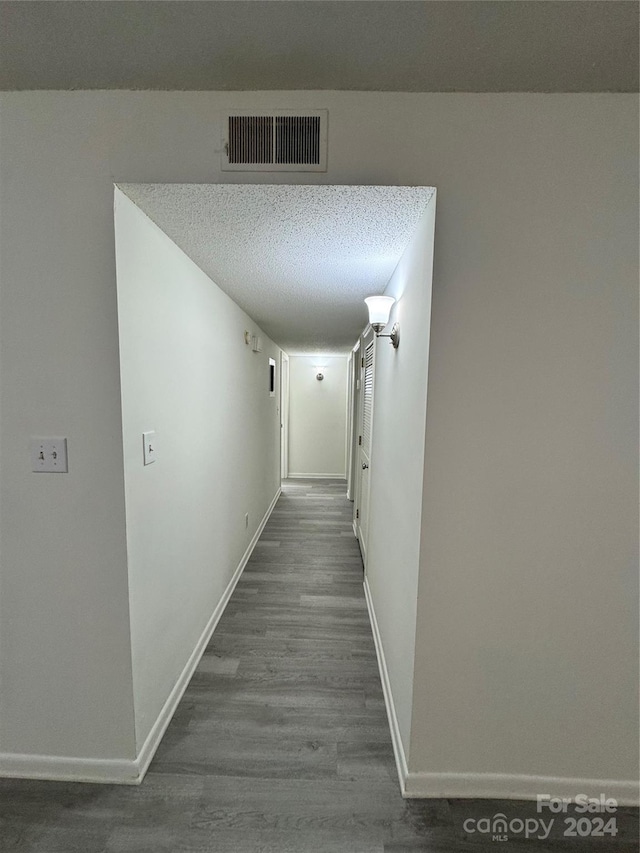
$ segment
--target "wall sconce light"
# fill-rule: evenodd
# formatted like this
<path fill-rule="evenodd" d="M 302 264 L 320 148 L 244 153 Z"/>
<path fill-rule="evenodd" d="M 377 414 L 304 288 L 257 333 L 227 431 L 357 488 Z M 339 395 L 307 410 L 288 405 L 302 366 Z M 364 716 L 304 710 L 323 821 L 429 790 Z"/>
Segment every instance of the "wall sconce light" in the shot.
<path fill-rule="evenodd" d="M 369 312 L 369 322 L 377 337 L 389 337 L 394 349 L 398 349 L 400 336 L 399 333 L 400 328 L 398 322 L 395 323 L 390 334 L 384 335 L 380 334 L 386 325 L 388 324 L 390 312 L 395 300 L 394 298 L 386 296 L 373 296 L 365 299 Z"/>

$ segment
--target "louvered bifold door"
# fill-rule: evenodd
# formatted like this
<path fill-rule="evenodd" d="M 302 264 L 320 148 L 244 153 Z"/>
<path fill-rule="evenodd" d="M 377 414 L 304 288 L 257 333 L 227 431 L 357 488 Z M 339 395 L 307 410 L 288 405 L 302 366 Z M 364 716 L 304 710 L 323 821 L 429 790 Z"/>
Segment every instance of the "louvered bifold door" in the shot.
<path fill-rule="evenodd" d="M 365 567 L 367 563 L 369 500 L 369 472 L 372 443 L 372 429 L 374 385 L 374 340 L 372 332 L 369 342 L 365 343 L 364 354 L 362 361 L 361 405 L 362 419 L 362 440 L 360 445 L 358 474 L 359 478 L 356 514 L 356 532 L 360 545 Z"/>
<path fill-rule="evenodd" d="M 364 451 L 369 458 L 371 447 L 372 425 L 373 401 L 373 392 L 374 340 L 365 348 L 364 363 L 363 392 L 363 445 Z"/>

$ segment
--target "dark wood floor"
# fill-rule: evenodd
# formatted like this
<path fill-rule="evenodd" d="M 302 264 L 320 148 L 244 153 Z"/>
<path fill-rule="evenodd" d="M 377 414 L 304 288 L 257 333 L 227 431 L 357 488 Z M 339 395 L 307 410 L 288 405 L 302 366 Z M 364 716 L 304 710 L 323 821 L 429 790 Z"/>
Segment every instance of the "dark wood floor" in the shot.
<path fill-rule="evenodd" d="M 495 842 L 463 832 L 463 821 L 504 812 L 511 818 L 535 817 L 535 803 L 447 800 L 405 801 L 401 799 L 362 585 L 362 565 L 351 527 L 351 504 L 346 500 L 344 481 L 289 481 L 168 729 L 141 787 L 0 780 L 0 850 L 40 853 L 282 853 L 393 853 L 509 850 L 536 853 L 637 851 L 637 811 L 622 808 L 617 815 L 617 838 Z"/>

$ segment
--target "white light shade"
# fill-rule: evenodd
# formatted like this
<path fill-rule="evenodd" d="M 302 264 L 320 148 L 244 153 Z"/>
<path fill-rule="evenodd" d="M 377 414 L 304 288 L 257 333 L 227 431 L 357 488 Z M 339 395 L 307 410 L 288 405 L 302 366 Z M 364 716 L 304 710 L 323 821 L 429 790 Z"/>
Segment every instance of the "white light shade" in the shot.
<path fill-rule="evenodd" d="M 369 323 L 373 326 L 377 324 L 384 326 L 388 323 L 390 312 L 395 300 L 394 298 L 386 296 L 373 296 L 365 299 L 369 312 Z"/>

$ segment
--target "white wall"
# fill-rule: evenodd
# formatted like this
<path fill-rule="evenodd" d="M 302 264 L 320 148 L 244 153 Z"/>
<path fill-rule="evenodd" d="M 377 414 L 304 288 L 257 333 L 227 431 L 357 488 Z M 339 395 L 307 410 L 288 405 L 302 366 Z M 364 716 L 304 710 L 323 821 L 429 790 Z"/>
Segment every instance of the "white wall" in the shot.
<path fill-rule="evenodd" d="M 279 488 L 279 399 L 268 395 L 268 358 L 278 359 L 279 350 L 241 309 L 208 278 L 161 230 L 120 191 L 116 190 L 115 212 L 128 562 L 136 737 L 139 752 Z M 144 467 L 142 456 L 142 432 L 155 429 L 158 461 Z M 263 337 L 263 353 L 254 353 L 245 342 L 244 330 Z M 249 526 L 245 528 L 245 513 L 249 513 Z"/>
<path fill-rule="evenodd" d="M 347 376 L 348 356 L 290 356 L 289 464 L 289 476 L 321 476 L 346 478 L 347 420 Z M 316 379 L 318 365 L 324 365 L 322 382 Z"/>
<path fill-rule="evenodd" d="M 135 755 L 129 625 L 113 227 L 113 188 L 108 148 L 118 130 L 106 130 L 115 117 L 112 111 L 102 118 L 97 104 L 35 94 L 26 96 L 4 94 L 0 99 L 0 466 L 0 770 L 16 756 L 33 755 L 130 759 Z M 63 435 L 68 437 L 69 473 L 61 476 L 30 473 L 29 436 Z"/>
<path fill-rule="evenodd" d="M 398 732 L 405 755 L 409 753 L 413 687 L 421 521 L 430 329 L 433 255 L 436 200 L 434 196 L 429 203 L 385 291 L 396 300 L 389 322 L 389 330 L 396 321 L 400 323 L 400 346 L 395 350 L 387 338 L 376 339 L 372 438 L 366 578 L 378 628 L 398 722 Z"/>
<path fill-rule="evenodd" d="M 537 100 L 517 119 L 508 107 L 481 118 L 481 101 L 469 105 L 449 143 L 447 159 L 459 167 L 455 180 L 438 180 L 439 205 L 425 460 L 425 490 L 410 770 L 435 774 L 495 772 L 510 786 L 509 776 L 636 780 L 616 793 L 637 798 L 638 758 L 638 531 L 638 238 L 638 104 L 605 97 Z M 534 796 L 540 784 L 524 779 L 519 791 Z M 433 787 L 428 777 L 415 780 L 416 790 Z M 432 156 L 445 160 L 439 139 Z"/>
<path fill-rule="evenodd" d="M 480 774 L 537 772 L 549 776 L 637 779 L 637 271 L 638 104 L 636 95 L 487 95 L 305 92 L 265 93 L 24 92 L 0 94 L 1 505 L 0 751 L 128 755 L 133 749 L 116 296 L 112 203 L 114 181 L 432 184 L 438 190 L 420 589 L 410 763 L 413 773 L 455 768 Z M 214 150 L 222 109 L 263 107 L 330 109 L 329 172 L 317 175 L 222 174 Z M 70 474 L 55 480 L 29 474 L 28 435 L 68 434 Z"/>

